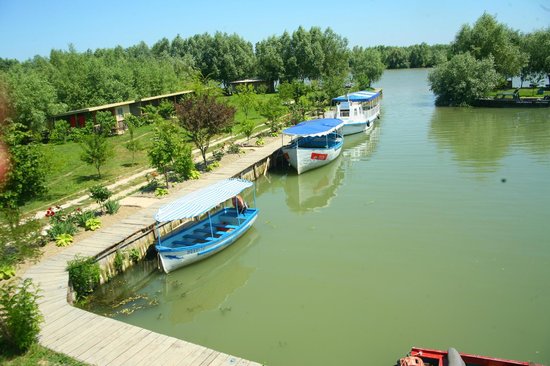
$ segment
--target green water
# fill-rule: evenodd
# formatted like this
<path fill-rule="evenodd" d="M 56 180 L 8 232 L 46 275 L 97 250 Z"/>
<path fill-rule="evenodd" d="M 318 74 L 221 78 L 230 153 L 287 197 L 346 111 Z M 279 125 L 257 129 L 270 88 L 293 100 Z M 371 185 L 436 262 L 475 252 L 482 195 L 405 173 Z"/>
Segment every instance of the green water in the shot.
<path fill-rule="evenodd" d="M 298 177 L 294 173 L 276 172 L 257 182 L 257 203 L 261 211 L 254 228 L 233 246 L 205 261 L 165 276 L 142 265 L 104 288 L 94 303 L 94 311 L 133 324 L 273 366 L 326 365 L 392 365 L 414 345 L 443 349 L 452 346 L 464 352 L 550 363 L 550 110 L 523 110 L 436 108 L 426 82 L 427 70 L 387 71 L 378 85 L 384 89 L 382 118 L 370 137 L 354 136 L 346 140 L 343 154 L 336 162 Z M 112 311 L 112 303 L 133 296 L 139 297 Z M 128 316 L 123 312 L 142 307 Z"/>

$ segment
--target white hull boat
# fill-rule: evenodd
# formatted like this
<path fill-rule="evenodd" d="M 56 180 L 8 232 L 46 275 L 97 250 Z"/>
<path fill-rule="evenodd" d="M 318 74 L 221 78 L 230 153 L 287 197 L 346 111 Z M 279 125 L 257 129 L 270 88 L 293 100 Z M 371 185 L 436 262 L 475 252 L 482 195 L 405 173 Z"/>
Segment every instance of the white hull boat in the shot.
<path fill-rule="evenodd" d="M 372 129 L 376 119 L 380 117 L 380 103 L 382 94 L 380 89 L 374 91 L 360 91 L 333 98 L 333 102 L 336 103 L 336 108 L 334 111 L 326 112 L 324 116 L 340 119 L 345 122 L 342 130 L 343 136 L 364 132 L 368 132 Z"/>
<path fill-rule="evenodd" d="M 343 121 L 336 119 L 316 119 L 318 120 L 305 121 L 284 130 L 282 134 L 294 137 L 291 143 L 283 147 L 283 153 L 285 158 L 296 170 L 298 174 L 326 165 L 336 159 L 341 153 L 343 142 L 343 136 L 337 131 L 342 127 Z"/>

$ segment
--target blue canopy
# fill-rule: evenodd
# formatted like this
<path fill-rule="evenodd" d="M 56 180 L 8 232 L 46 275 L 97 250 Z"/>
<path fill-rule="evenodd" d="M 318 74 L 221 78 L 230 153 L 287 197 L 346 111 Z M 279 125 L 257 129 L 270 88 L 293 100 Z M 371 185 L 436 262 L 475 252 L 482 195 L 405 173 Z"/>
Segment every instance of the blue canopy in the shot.
<path fill-rule="evenodd" d="M 301 122 L 294 126 L 288 128 L 282 131 L 284 134 L 292 136 L 320 136 L 329 134 L 331 132 L 336 130 L 341 127 L 345 123 L 339 119 L 332 119 L 326 118 L 324 119 L 318 119 L 307 121 Z"/>
<path fill-rule="evenodd" d="M 156 222 L 166 222 L 181 219 L 186 219 L 195 217 L 205 213 L 218 205 L 235 196 L 245 189 L 252 186 L 254 184 L 247 180 L 234 178 L 230 178 L 218 182 L 214 184 L 184 196 L 160 208 L 155 215 Z"/>
<path fill-rule="evenodd" d="M 337 97 L 332 99 L 334 102 L 342 102 L 346 101 L 347 102 L 348 100 L 354 102 L 364 102 L 372 100 L 376 98 L 380 95 L 380 92 L 366 91 L 359 91 L 357 92 L 349 93 L 349 94 Z"/>

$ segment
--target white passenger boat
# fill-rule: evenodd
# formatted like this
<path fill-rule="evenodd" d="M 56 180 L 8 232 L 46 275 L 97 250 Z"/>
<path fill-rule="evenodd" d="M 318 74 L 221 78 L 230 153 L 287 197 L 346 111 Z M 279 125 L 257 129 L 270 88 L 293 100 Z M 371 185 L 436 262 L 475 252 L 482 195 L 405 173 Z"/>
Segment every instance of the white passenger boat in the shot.
<path fill-rule="evenodd" d="M 344 125 L 342 132 L 343 136 L 363 132 L 367 132 L 371 130 L 374 124 L 375 119 L 380 116 L 380 102 L 382 98 L 382 93 L 380 89 L 372 91 L 360 91 L 347 94 L 333 99 L 333 103 L 336 103 L 336 110 L 324 113 L 326 117 L 331 117 L 340 119 L 344 121 Z"/>
<path fill-rule="evenodd" d="M 250 228 L 257 218 L 258 208 L 248 208 L 241 199 L 239 195 L 243 190 L 252 186 L 252 182 L 243 179 L 229 178 L 185 196 L 159 209 L 155 216 L 156 223 L 163 223 L 176 220 L 191 219 L 197 219 L 190 225 L 186 224 L 180 229 L 175 231 L 164 237 L 160 238 L 156 247 L 162 268 L 167 273 L 208 257 L 222 250 L 232 244 Z M 229 201 L 233 201 L 234 207 L 223 207 L 214 213 L 210 211 Z"/>
<path fill-rule="evenodd" d="M 343 137 L 339 130 L 343 127 L 344 121 L 337 119 L 327 119 L 325 118 L 301 122 L 296 125 L 283 130 L 283 134 L 294 138 L 291 143 L 283 147 L 283 153 L 285 158 L 296 170 L 298 174 L 327 164 L 334 160 L 340 154 L 343 143 Z"/>

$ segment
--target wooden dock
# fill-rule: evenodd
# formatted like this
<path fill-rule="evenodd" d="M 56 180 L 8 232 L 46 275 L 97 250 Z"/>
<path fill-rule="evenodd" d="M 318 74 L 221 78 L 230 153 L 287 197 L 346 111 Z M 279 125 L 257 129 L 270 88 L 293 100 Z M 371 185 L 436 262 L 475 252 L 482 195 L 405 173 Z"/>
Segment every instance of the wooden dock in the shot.
<path fill-rule="evenodd" d="M 65 269 L 68 261 L 74 259 L 75 255 L 93 256 L 126 238 L 141 227 L 146 227 L 155 223 L 153 217 L 159 207 L 190 192 L 206 186 L 220 180 L 238 175 L 258 162 L 272 155 L 281 145 L 280 139 L 248 152 L 238 160 L 204 175 L 198 180 L 187 181 L 182 189 L 114 225 L 99 231 L 90 238 L 80 241 L 57 255 L 44 260 L 30 268 L 25 274 L 24 278 L 30 278 L 41 288 L 39 306 L 44 318 L 39 340 L 43 346 L 93 365 L 185 365 L 189 366 L 256 365 L 261 364 L 220 352 L 198 345 L 88 312 L 72 306 L 67 302 L 68 290 L 68 274 Z"/>

